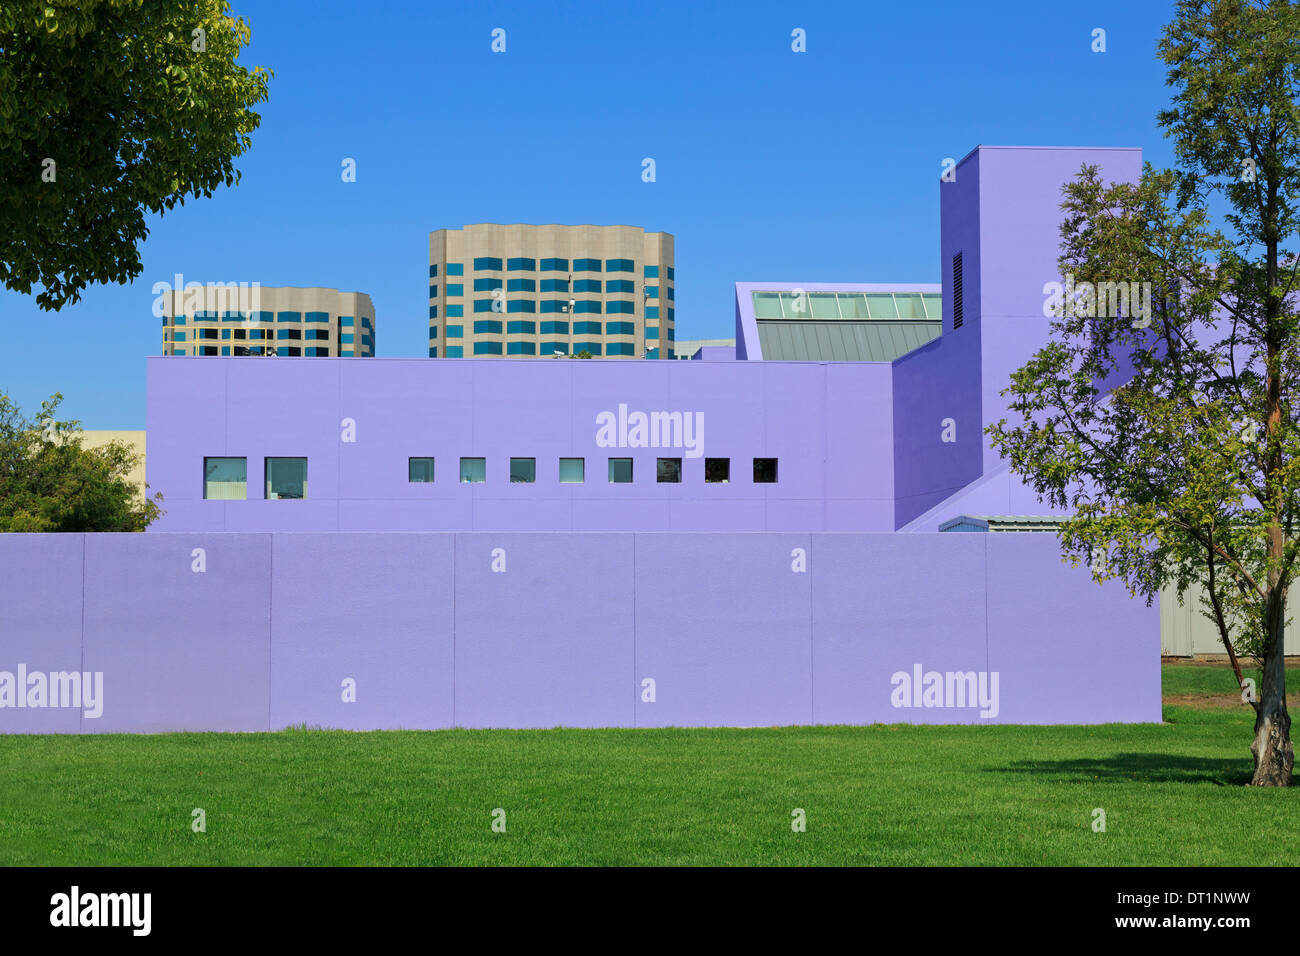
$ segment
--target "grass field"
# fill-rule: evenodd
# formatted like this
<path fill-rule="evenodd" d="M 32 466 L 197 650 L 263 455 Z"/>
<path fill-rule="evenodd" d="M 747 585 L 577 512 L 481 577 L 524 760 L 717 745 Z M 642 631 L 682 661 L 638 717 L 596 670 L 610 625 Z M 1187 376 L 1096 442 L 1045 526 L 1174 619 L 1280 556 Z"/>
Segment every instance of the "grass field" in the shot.
<path fill-rule="evenodd" d="M 72 736 L 0 736 L 0 864 L 102 865 L 277 864 L 800 864 L 1294 865 L 1300 854 L 1300 792 L 1249 789 L 1251 711 L 1233 695 L 1231 673 L 1218 666 L 1166 665 L 1164 725 L 911 727 L 906 725 L 728 730 L 483 731 Z M 192 809 L 206 810 L 206 833 L 191 831 Z M 807 832 L 792 832 L 792 810 L 806 811 Z M 1092 831 L 1094 807 L 1106 811 L 1106 832 Z M 505 810 L 505 833 L 491 830 L 493 809 Z"/>

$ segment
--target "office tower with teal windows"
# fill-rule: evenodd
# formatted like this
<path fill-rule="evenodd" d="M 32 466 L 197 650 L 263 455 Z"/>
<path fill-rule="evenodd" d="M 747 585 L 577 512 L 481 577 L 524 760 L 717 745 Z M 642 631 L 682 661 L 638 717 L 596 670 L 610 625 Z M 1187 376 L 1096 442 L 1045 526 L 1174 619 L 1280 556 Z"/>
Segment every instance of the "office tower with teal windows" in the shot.
<path fill-rule="evenodd" d="M 493 224 L 485 223 L 431 232 L 429 251 L 429 356 L 448 358 L 543 358 L 586 354 L 594 358 L 675 359 L 675 278 L 672 235 L 631 226 Z"/>
<path fill-rule="evenodd" d="M 186 288 L 166 292 L 162 297 L 162 355 L 317 357 L 373 357 L 376 353 L 375 310 L 368 294 L 323 288 L 263 287 L 257 284 L 190 284 Z"/>

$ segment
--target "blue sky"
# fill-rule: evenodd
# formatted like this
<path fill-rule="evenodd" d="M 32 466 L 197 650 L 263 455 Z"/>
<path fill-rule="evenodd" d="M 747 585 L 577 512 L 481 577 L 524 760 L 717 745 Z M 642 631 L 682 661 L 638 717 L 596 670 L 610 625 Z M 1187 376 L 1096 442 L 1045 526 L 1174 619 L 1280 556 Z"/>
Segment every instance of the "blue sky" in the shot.
<path fill-rule="evenodd" d="M 427 355 L 427 242 L 429 230 L 475 222 L 628 223 L 675 234 L 677 339 L 732 336 L 734 281 L 937 282 L 939 164 L 980 144 L 1142 146 L 1148 161 L 1167 166 L 1172 154 L 1154 119 L 1169 99 L 1155 45 L 1173 4 L 1154 2 L 827 2 L 746 3 L 678 2 L 363 3 L 233 0 L 232 10 L 252 24 L 252 43 L 242 59 L 275 71 L 240 184 L 151 220 L 141 275 L 132 285 L 96 287 L 59 313 L 40 312 L 32 297 L 0 291 L 0 387 L 31 411 L 54 390 L 67 396 L 62 411 L 88 428 L 142 428 L 145 414 L 144 358 L 161 350 L 151 286 L 180 272 L 189 280 L 332 287 L 369 293 L 375 303 L 380 356 Z M 357 182 L 340 181 L 344 157 L 357 160 Z M 791 30 L 806 30 L 807 53 L 791 52 Z M 655 158 L 657 182 L 641 181 L 642 158 Z M 491 31 L 506 29 L 506 53 L 491 52 Z M 1106 29 L 1106 53 L 1090 51 L 1096 27 Z"/>

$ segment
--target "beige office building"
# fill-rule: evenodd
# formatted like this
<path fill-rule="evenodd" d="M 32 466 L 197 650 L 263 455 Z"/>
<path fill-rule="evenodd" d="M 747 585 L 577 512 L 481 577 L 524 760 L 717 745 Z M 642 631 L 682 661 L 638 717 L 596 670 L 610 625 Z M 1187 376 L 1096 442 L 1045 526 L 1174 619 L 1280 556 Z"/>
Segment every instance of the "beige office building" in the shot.
<path fill-rule="evenodd" d="M 593 358 L 675 358 L 674 236 L 630 226 L 491 224 L 472 224 L 459 229 L 440 229 L 429 234 L 429 357 L 548 357 L 589 353 Z"/>
<path fill-rule="evenodd" d="M 296 357 L 375 356 L 375 313 L 369 295 L 323 288 L 265 287 L 254 284 L 211 284 L 204 287 L 194 282 L 185 289 L 166 292 L 162 297 L 162 354 L 219 356 L 262 355 Z"/>

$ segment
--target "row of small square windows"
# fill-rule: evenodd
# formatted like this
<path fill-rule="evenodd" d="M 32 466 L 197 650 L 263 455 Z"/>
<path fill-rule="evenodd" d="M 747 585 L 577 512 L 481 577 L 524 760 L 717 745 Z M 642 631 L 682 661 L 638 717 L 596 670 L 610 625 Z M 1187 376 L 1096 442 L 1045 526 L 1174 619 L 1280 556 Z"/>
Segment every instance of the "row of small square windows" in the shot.
<path fill-rule="evenodd" d="M 309 329 L 285 328 L 273 330 L 269 329 L 223 329 L 208 328 L 195 330 L 192 341 L 211 340 L 285 340 L 330 341 L 331 331 L 327 329 Z M 187 342 L 187 330 L 179 329 L 173 332 L 170 341 L 179 342 Z M 340 333 L 339 342 L 347 344 L 355 343 L 355 333 Z M 373 344 L 373 340 L 368 333 L 362 333 L 361 340 L 363 344 Z"/>
<path fill-rule="evenodd" d="M 247 500 L 247 459 L 243 457 L 204 457 L 204 500 Z M 264 497 L 269 500 L 307 498 L 308 459 L 304 457 L 269 457 L 264 460 Z M 558 458 L 558 483 L 585 483 L 585 459 L 580 457 Z M 434 481 L 435 461 L 434 457 L 410 457 L 408 461 L 408 483 L 430 483 Z M 460 462 L 460 483 L 484 483 L 486 479 L 486 459 L 482 457 L 461 457 Z M 536 483 L 536 458 L 511 457 L 509 479 L 511 483 Z M 656 483 L 682 483 L 682 458 L 657 458 L 656 463 Z M 706 483 L 730 483 L 730 458 L 704 458 L 704 479 Z M 610 457 L 607 461 L 608 483 L 633 483 L 633 459 Z M 778 458 L 753 458 L 753 483 L 777 483 Z"/>
<path fill-rule="evenodd" d="M 538 292 L 537 280 L 526 278 L 514 278 L 506 280 L 490 277 L 474 279 L 473 292 L 501 290 L 508 292 Z M 553 279 L 542 279 L 540 292 L 579 293 L 602 293 L 602 280 L 583 279 L 573 281 L 571 291 L 569 280 Z M 604 285 L 604 291 L 608 294 L 635 294 L 635 283 L 631 280 L 608 280 Z M 459 297 L 465 295 L 463 283 L 445 283 L 445 295 Z M 660 287 L 647 285 L 644 289 L 644 297 L 649 298 L 660 298 Z M 438 298 L 440 285 L 431 283 L 429 287 L 429 298 Z M 669 285 L 666 289 L 666 299 L 675 300 L 675 287 Z"/>
<path fill-rule="evenodd" d="M 540 271 L 569 272 L 635 272 L 635 261 L 628 259 L 605 259 L 603 270 L 601 258 L 580 258 L 572 260 L 572 269 L 570 269 L 570 260 L 565 258 L 542 258 Z M 478 257 L 473 260 L 473 270 L 478 271 L 539 271 L 537 258 L 517 257 L 503 259 L 499 257 Z M 464 263 L 447 262 L 445 275 L 464 275 Z M 656 265 L 644 265 L 643 272 L 644 278 L 660 278 L 660 267 Z M 430 264 L 429 277 L 438 277 L 438 264 Z M 667 279 L 675 280 L 675 268 L 670 266 L 666 270 Z"/>
<path fill-rule="evenodd" d="M 533 300 L 509 300 L 504 303 L 504 310 L 499 299 L 474 299 L 473 308 L 474 313 L 538 313 L 569 313 L 569 302 L 562 300 L 548 300 L 538 303 Z M 605 314 L 635 314 L 635 304 L 624 299 L 603 303 Z M 585 300 L 573 302 L 573 314 L 602 314 L 602 302 Z M 446 317 L 464 317 L 464 305 L 452 303 L 446 306 Z M 645 306 L 645 319 L 660 319 L 660 306 Z M 438 318 L 438 306 L 429 306 L 429 318 Z M 667 320 L 675 322 L 675 308 L 669 307 Z"/>
<path fill-rule="evenodd" d="M 480 341 L 473 343 L 472 355 L 543 355 L 569 354 L 569 344 L 565 342 L 543 342 L 539 344 L 532 342 L 507 342 Z M 573 354 L 577 355 L 584 351 L 593 356 L 636 356 L 635 345 L 631 343 L 578 342 L 573 344 Z M 443 357 L 464 357 L 464 345 L 448 345 L 443 348 Z M 656 359 L 660 356 L 658 347 L 646 350 L 645 359 Z M 430 346 L 428 350 L 429 357 L 439 358 L 439 346 Z M 675 349 L 669 348 L 667 357 L 675 359 Z"/>
<path fill-rule="evenodd" d="M 473 322 L 473 333 L 478 334 L 533 334 L 537 334 L 537 323 L 529 320 L 517 320 L 504 323 L 499 320 L 484 319 Z M 602 323 L 598 321 L 581 321 L 572 323 L 573 334 L 584 335 L 602 335 Z M 603 325 L 605 335 L 635 335 L 635 324 L 631 322 L 610 322 Z M 569 333 L 569 323 L 562 321 L 542 321 L 541 330 L 542 335 Z M 464 338 L 464 325 L 447 325 L 444 338 Z M 659 339 L 659 327 L 645 327 L 646 338 Z M 666 338 L 670 341 L 675 341 L 675 329 L 668 326 Z M 439 333 L 436 326 L 429 331 L 429 339 L 436 339 Z"/>

